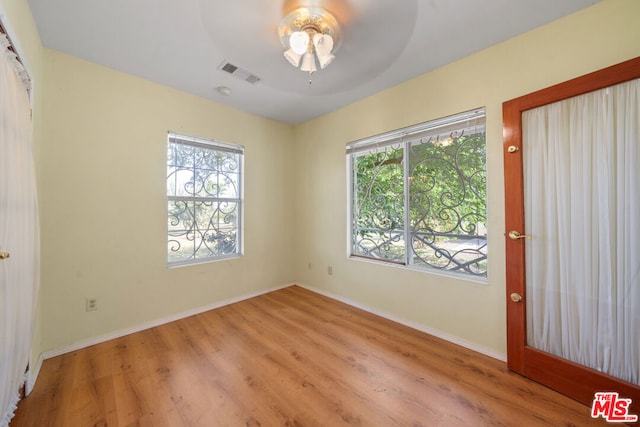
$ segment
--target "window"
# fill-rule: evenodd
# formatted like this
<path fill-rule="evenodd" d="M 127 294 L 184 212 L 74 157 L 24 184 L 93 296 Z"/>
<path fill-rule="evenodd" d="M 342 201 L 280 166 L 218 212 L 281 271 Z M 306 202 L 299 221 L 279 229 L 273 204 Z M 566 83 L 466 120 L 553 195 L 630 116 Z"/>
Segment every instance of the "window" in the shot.
<path fill-rule="evenodd" d="M 241 255 L 242 191 L 243 147 L 204 139 L 169 133 L 168 140 L 167 178 L 168 218 L 168 236 L 167 259 L 169 265 L 181 265 L 234 257 Z"/>
<path fill-rule="evenodd" d="M 486 277 L 487 259 L 485 109 L 478 109 L 357 141 L 347 145 L 347 156 L 350 172 L 350 255 L 419 268 Z"/>

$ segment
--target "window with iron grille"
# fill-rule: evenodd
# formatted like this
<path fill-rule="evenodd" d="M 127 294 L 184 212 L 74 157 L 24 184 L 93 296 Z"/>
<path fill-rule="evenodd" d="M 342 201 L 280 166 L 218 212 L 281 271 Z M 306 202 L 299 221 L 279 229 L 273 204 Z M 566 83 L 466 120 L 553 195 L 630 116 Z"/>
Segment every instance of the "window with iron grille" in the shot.
<path fill-rule="evenodd" d="M 167 168 L 168 229 L 167 263 L 172 266 L 196 263 L 241 256 L 242 251 L 242 213 L 243 207 L 242 188 L 244 148 L 241 146 L 177 134 L 169 132 L 168 139 Z"/>
<path fill-rule="evenodd" d="M 353 142 L 347 145 L 347 156 L 350 173 L 350 256 L 438 271 L 464 274 L 477 277 L 486 277 L 487 267 L 485 109 L 478 109 Z"/>

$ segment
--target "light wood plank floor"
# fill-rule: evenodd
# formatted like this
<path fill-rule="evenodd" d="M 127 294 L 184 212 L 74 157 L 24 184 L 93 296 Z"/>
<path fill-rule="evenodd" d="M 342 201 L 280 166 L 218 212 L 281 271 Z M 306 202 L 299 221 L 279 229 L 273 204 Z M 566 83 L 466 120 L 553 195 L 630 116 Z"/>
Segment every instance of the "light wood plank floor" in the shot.
<path fill-rule="evenodd" d="M 365 312 L 293 285 L 288 288 L 67 354 L 45 361 L 34 390 L 20 405 L 11 426 L 310 426 L 574 426 L 605 425 L 605 421 L 591 419 L 589 408 L 509 371 L 504 363 Z"/>

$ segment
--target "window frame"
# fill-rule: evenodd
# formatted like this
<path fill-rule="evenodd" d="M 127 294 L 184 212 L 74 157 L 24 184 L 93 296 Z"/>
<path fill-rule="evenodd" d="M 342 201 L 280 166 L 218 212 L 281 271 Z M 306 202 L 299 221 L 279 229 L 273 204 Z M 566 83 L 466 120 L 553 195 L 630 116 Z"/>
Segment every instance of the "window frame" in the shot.
<path fill-rule="evenodd" d="M 239 258 L 244 255 L 244 163 L 245 151 L 244 146 L 240 145 L 176 133 L 169 130 L 167 137 L 166 180 L 170 171 L 169 148 L 171 144 L 178 144 L 211 150 L 217 152 L 233 153 L 238 155 L 237 171 L 237 197 L 206 197 L 191 195 L 183 196 L 171 195 L 167 184 L 165 184 L 167 213 L 167 226 L 166 230 L 167 236 L 166 264 L 168 268 L 188 266 Z M 169 204 L 173 201 L 190 201 L 197 202 L 210 201 L 216 203 L 230 201 L 236 204 L 237 212 L 235 230 L 235 244 L 236 248 L 234 253 L 214 255 L 196 259 L 196 249 L 187 260 L 170 261 L 169 257 L 171 252 L 170 242 L 172 237 L 171 232 L 171 214 L 169 210 Z"/>
<path fill-rule="evenodd" d="M 441 137 L 454 130 L 469 130 L 481 127 L 485 135 L 484 147 L 485 157 L 484 181 L 485 197 L 485 218 L 486 236 L 485 245 L 488 249 L 489 237 L 487 188 L 486 147 L 486 107 L 480 107 L 475 109 L 398 129 L 350 142 L 346 146 L 347 200 L 347 257 L 351 260 L 388 266 L 455 278 L 484 284 L 488 283 L 488 268 L 483 275 L 477 275 L 460 271 L 455 271 L 419 264 L 413 262 L 413 252 L 410 237 L 412 233 L 410 217 L 409 186 L 409 168 L 407 160 L 409 154 L 407 149 L 420 140 L 424 139 Z M 354 166 L 354 157 L 365 152 L 373 153 L 377 150 L 392 146 L 403 150 L 402 180 L 404 196 L 404 220 L 402 229 L 404 240 L 404 252 L 402 261 L 392 260 L 359 254 L 356 249 L 357 241 L 355 234 L 357 228 L 355 224 L 357 220 L 354 216 L 357 200 L 357 193 Z M 488 264 L 488 252 L 485 248 L 486 254 L 486 261 Z"/>

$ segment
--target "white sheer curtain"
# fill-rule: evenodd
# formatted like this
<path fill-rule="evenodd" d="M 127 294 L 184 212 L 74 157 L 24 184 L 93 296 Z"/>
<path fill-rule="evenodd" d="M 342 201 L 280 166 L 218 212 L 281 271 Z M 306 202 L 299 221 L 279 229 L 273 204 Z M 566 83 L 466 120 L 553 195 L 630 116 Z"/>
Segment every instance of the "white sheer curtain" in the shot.
<path fill-rule="evenodd" d="M 640 79 L 638 79 L 525 112 L 523 116 L 523 137 L 525 192 L 525 224 L 528 234 L 534 235 L 526 247 L 527 317 L 528 345 L 640 386 Z"/>
<path fill-rule="evenodd" d="M 9 42 L 4 34 L 0 34 L 0 251 L 9 252 L 11 257 L 0 261 L 0 427 L 7 426 L 16 407 L 19 389 L 24 381 L 24 372 L 28 362 L 32 341 L 35 305 L 39 278 L 39 241 L 35 178 L 32 150 L 32 127 L 29 97 L 27 90 L 28 77 L 14 55 L 7 49 Z"/>

